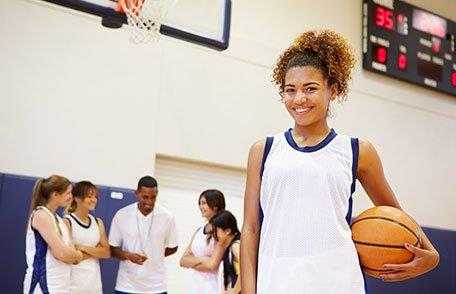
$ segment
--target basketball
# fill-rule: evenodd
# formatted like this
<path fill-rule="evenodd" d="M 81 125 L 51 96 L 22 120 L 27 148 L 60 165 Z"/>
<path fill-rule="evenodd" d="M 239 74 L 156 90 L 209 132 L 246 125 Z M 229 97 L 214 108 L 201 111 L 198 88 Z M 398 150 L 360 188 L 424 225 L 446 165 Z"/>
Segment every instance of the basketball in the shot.
<path fill-rule="evenodd" d="M 393 207 L 385 206 L 378 206 L 367 210 L 361 213 L 353 222 L 351 226 L 352 230 L 352 237 L 358 253 L 361 266 L 364 272 L 371 276 L 378 278 L 382 273 L 384 264 L 401 264 L 409 262 L 414 258 L 414 254 L 409 251 L 405 248 L 405 242 L 420 248 L 419 229 L 418 224 L 409 216 L 401 210 Z"/>

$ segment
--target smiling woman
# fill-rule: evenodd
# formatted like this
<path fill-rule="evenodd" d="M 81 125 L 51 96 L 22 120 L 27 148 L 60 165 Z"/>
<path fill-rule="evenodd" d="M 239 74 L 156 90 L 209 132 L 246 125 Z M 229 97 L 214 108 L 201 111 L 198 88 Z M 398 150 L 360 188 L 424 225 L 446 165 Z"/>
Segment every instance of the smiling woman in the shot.
<path fill-rule="evenodd" d="M 182 267 L 191 269 L 192 279 L 191 290 L 187 293 L 196 294 L 202 293 L 209 294 L 217 294 L 222 292 L 221 284 L 218 278 L 218 270 L 225 251 L 224 245 L 216 241 L 213 237 L 212 227 L 207 223 L 219 212 L 225 210 L 225 197 L 222 192 L 214 189 L 203 191 L 198 199 L 198 203 L 201 214 L 206 221 L 205 225 L 197 229 L 193 235 L 189 244 L 180 261 L 181 268 Z"/>
<path fill-rule="evenodd" d="M 74 245 L 76 248 L 84 253 L 84 259 L 78 264 L 72 266 L 71 285 L 71 293 L 90 293 L 97 294 L 102 293 L 102 284 L 99 259 L 110 257 L 110 250 L 104 226 L 102 220 L 88 213 L 95 210 L 98 200 L 98 191 L 95 185 L 88 181 L 82 181 L 75 184 L 73 190 L 73 201 L 64 220 L 71 233 Z"/>
<path fill-rule="evenodd" d="M 371 143 L 339 134 L 328 126 L 327 118 L 331 101 L 346 99 L 354 57 L 350 46 L 343 37 L 332 31 L 315 32 L 309 31 L 300 35 L 280 57 L 273 73 L 274 80 L 280 91 L 284 105 L 294 122 L 293 128 L 253 144 L 249 153 L 244 211 L 244 222 L 241 238 L 241 258 L 242 292 L 250 294 L 297 293 L 364 293 L 365 286 L 355 247 L 351 237 L 350 225 L 352 206 L 352 195 L 355 190 L 355 182 L 358 178 L 374 204 L 401 208 L 384 176 L 380 159 Z M 411 263 L 397 265 L 387 265 L 381 277 L 388 281 L 397 281 L 415 277 L 437 266 L 439 254 L 421 230 L 419 234 L 423 242 L 423 249 L 407 247 L 416 257 Z"/>
<path fill-rule="evenodd" d="M 60 216 L 56 212 L 57 209 L 68 205 L 72 197 L 72 187 L 71 183 L 67 178 L 57 175 L 53 175 L 47 178 L 37 180 L 33 189 L 32 197 L 30 207 L 30 215 L 27 226 L 25 256 L 26 254 L 27 268 L 24 280 L 24 293 L 70 293 L 71 264 L 80 263 L 84 255 L 80 250 L 76 250 L 71 244 L 70 235 Z"/>

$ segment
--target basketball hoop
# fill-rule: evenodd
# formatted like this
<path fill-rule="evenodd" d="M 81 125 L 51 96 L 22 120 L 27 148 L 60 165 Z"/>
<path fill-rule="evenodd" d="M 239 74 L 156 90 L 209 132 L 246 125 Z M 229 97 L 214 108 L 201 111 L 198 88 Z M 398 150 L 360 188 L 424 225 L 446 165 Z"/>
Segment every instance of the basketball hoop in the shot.
<path fill-rule="evenodd" d="M 160 37 L 160 26 L 169 9 L 178 1 L 176 0 L 119 0 L 116 11 L 125 13 L 127 17 L 127 21 L 131 32 L 131 41 L 137 44 L 142 43 L 146 43 L 152 41 L 158 41 Z"/>

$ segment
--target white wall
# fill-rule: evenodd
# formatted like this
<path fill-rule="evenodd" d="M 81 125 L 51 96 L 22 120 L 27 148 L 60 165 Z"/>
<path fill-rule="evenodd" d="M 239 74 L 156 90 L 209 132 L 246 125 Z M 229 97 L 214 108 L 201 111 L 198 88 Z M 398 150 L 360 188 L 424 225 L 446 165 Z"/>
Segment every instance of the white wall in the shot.
<path fill-rule="evenodd" d="M 148 47 L 135 47 L 128 42 L 128 35 L 106 29 L 86 17 L 78 16 L 26 1 L 0 1 L 0 25 L 2 66 L 0 72 L 2 88 L 0 112 L 0 171 L 39 176 L 45 176 L 52 173 L 62 173 L 73 179 L 91 178 L 95 183 L 127 187 L 134 187 L 139 174 L 153 171 L 156 129 L 156 107 L 159 88 L 150 84 L 160 78 L 157 71 L 144 73 L 143 69 L 160 67 L 160 58 L 147 58 L 161 55 L 160 48 Z"/>
<path fill-rule="evenodd" d="M 255 141 L 288 127 L 292 124 L 277 99 L 276 91 L 270 82 L 271 67 L 279 54 L 299 32 L 314 28 L 335 29 L 345 35 L 359 52 L 361 40 L 361 1 L 282 1 L 234 0 L 230 49 L 220 52 L 165 37 L 156 45 L 132 46 L 126 33 L 102 28 L 97 21 L 26 1 L 5 0 L 0 2 L 0 33 L 3 41 L 0 49 L 3 65 L 0 70 L 2 85 L 0 116 L 0 171 L 34 175 L 63 173 L 75 180 L 87 177 L 99 184 L 133 187 L 139 175 L 153 170 L 155 152 L 245 168 L 248 147 Z M 363 71 L 358 63 L 349 102 L 337 108 L 332 124 L 337 130 L 373 141 L 383 159 L 386 173 L 403 206 L 423 224 L 456 229 L 454 192 L 456 187 L 454 179 L 456 160 L 456 98 Z M 450 17 L 456 15 L 455 1 L 450 0 L 412 2 Z M 357 210 L 369 205 L 364 193 L 359 189 Z"/>

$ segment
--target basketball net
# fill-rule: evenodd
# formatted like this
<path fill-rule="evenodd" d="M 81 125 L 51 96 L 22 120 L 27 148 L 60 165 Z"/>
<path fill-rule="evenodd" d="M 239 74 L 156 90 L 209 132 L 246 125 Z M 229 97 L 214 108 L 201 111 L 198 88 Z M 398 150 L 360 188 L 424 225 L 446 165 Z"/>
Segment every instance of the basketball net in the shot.
<path fill-rule="evenodd" d="M 119 0 L 116 11 L 125 13 L 127 17 L 128 27 L 130 28 L 131 34 L 130 40 L 134 43 L 138 44 L 141 43 L 147 43 L 151 41 L 158 41 L 160 37 L 160 26 L 169 9 L 178 1 L 176 0 Z"/>

